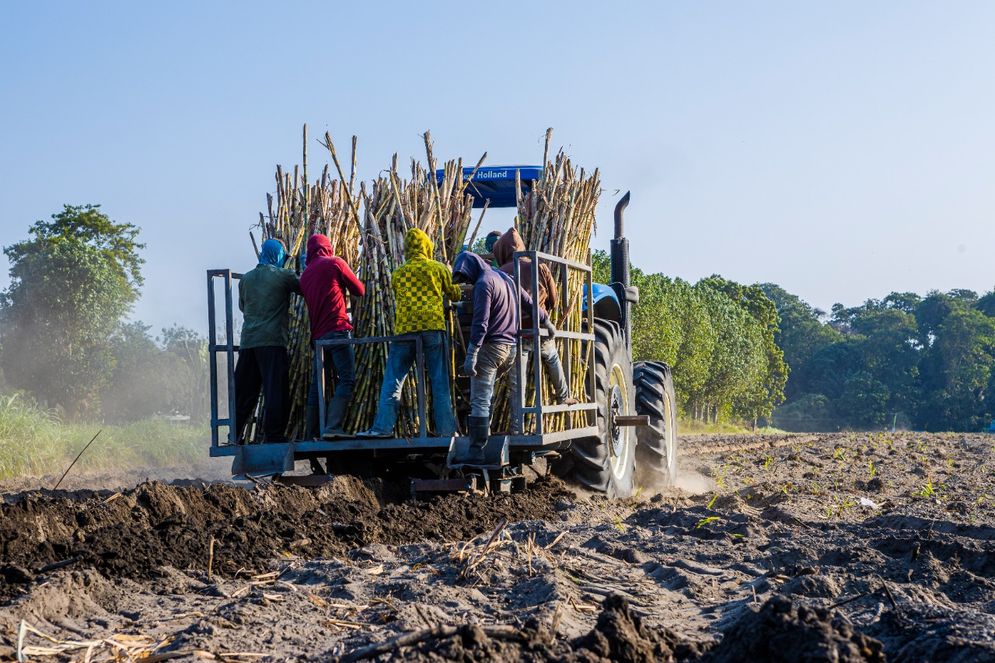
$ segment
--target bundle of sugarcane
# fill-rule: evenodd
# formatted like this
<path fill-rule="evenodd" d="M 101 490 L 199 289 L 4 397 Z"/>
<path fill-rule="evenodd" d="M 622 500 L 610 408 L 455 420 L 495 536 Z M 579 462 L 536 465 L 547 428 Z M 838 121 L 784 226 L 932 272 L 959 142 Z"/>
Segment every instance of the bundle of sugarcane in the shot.
<path fill-rule="evenodd" d="M 463 245 L 471 224 L 473 199 L 466 191 L 467 184 L 462 177 L 462 162 L 458 160 L 446 162 L 438 178 L 430 134 L 426 132 L 424 138 L 428 167 L 412 159 L 409 179 L 403 179 L 399 173 L 396 154 L 388 171 L 374 181 L 367 191 L 365 184 L 360 187 L 363 208 L 361 244 L 362 250 L 358 263 L 358 273 L 366 287 L 366 295 L 354 302 L 353 320 L 356 336 L 364 338 L 389 336 L 394 334 L 395 304 L 391 281 L 392 274 L 404 261 L 404 235 L 410 227 L 423 230 L 434 243 L 436 259 L 448 264 Z M 346 425 L 346 430 L 355 431 L 370 427 L 375 413 L 388 350 L 385 343 L 372 343 L 357 346 L 357 381 Z M 414 383 L 407 381 L 397 424 L 403 436 L 414 436 L 418 426 Z M 326 134 L 325 144 L 338 168 L 337 154 L 330 135 Z M 353 213 L 360 218 L 357 206 Z M 345 177 L 339 168 L 340 179 Z"/>
<path fill-rule="evenodd" d="M 596 168 L 590 175 L 583 169 L 577 169 L 561 148 L 552 162 L 549 158 L 552 129 L 548 129 L 546 133 L 542 175 L 528 191 L 523 191 L 520 180 L 516 183 L 518 214 L 516 226 L 527 248 L 557 256 L 579 263 L 588 263 L 590 256 L 590 241 L 595 228 L 595 213 L 601 190 L 599 172 Z M 567 283 L 567 309 L 557 309 L 552 320 L 558 328 L 571 331 L 580 331 L 582 320 L 582 300 L 585 280 L 583 273 L 569 269 Z M 566 339 L 559 342 L 565 366 L 572 367 L 569 377 L 573 396 L 586 401 L 585 380 L 589 357 L 582 351 L 583 345 L 579 340 Z M 565 417 L 558 415 L 549 418 L 546 430 L 559 430 L 565 426 Z M 550 265 L 557 283 L 561 283 L 561 266 Z M 553 395 L 547 384 L 543 402 L 551 402 Z M 574 415 L 576 425 L 584 415 Z"/>
<path fill-rule="evenodd" d="M 259 225 L 264 239 L 274 238 L 283 241 L 287 252 L 286 268 L 302 271 L 307 238 L 317 232 L 329 236 L 336 253 L 352 264 L 359 255 L 359 226 L 354 220 L 351 204 L 355 184 L 356 164 L 356 137 L 352 142 L 352 161 L 350 179 L 332 178 L 327 165 L 323 168 L 320 178 L 312 183 L 308 181 L 307 125 L 303 130 L 303 166 L 295 166 L 291 174 L 278 165 L 276 171 L 276 195 L 267 194 L 267 214 L 261 213 Z M 289 438 L 298 439 L 304 436 L 306 399 L 312 378 L 313 354 L 307 310 L 302 298 L 294 298 L 291 303 L 288 351 L 290 356 L 290 415 L 287 432 Z M 261 433 L 256 426 L 256 439 Z"/>

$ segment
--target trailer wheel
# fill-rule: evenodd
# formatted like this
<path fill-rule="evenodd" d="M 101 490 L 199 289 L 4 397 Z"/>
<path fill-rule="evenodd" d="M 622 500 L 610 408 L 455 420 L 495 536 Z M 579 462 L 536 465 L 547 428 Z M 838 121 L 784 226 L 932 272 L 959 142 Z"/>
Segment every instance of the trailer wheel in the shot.
<path fill-rule="evenodd" d="M 635 462 L 635 437 L 632 427 L 615 425 L 614 416 L 631 414 L 634 410 L 634 400 L 631 360 L 619 324 L 613 321 L 596 319 L 594 329 L 595 393 L 591 394 L 592 400 L 600 405 L 597 414 L 598 436 L 574 440 L 571 446 L 566 476 L 587 489 L 605 493 L 610 497 L 629 497 L 633 492 L 633 474 Z"/>
<path fill-rule="evenodd" d="M 638 485 L 645 487 L 669 486 L 675 484 L 677 471 L 677 443 L 676 402 L 670 366 L 662 362 L 646 361 L 633 364 L 633 379 L 636 395 L 636 410 L 639 415 L 649 415 L 650 425 L 637 428 L 636 463 L 636 480 Z"/>

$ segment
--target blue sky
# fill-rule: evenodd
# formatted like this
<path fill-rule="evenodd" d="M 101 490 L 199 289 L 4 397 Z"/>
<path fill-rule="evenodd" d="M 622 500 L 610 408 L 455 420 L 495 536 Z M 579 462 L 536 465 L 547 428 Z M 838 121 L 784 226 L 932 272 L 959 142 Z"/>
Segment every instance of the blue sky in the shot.
<path fill-rule="evenodd" d="M 486 149 L 491 164 L 537 162 L 547 126 L 580 164 L 603 171 L 602 231 L 594 245 L 606 247 L 615 192 L 632 189 L 628 229 L 637 266 L 692 280 L 715 273 L 743 282 L 773 281 L 823 309 L 837 301 L 852 304 L 896 290 L 992 289 L 995 275 L 989 255 L 995 234 L 995 2 L 684 2 L 402 3 L 146 2 L 2 3 L 0 53 L 0 245 L 23 239 L 29 224 L 71 203 L 100 203 L 114 219 L 139 224 L 148 245 L 145 292 L 133 315 L 158 327 L 174 322 L 205 329 L 204 269 L 219 266 L 250 268 L 254 261 L 247 234 L 272 187 L 274 164 L 298 161 L 301 124 L 308 122 L 315 137 L 329 129 L 340 144 L 358 134 L 362 175 L 374 176 L 395 153 L 421 157 L 420 133 L 432 129 L 438 155 L 475 159 Z M 0 260 L 0 287 L 6 286 L 6 264 Z M 506 225 L 507 217 L 494 215 L 492 225 Z"/>

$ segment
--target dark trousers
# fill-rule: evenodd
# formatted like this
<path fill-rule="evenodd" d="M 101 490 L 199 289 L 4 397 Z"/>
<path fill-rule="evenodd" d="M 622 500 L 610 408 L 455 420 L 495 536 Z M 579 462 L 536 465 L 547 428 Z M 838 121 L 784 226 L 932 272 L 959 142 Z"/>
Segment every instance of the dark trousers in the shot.
<path fill-rule="evenodd" d="M 351 400 L 355 382 L 355 354 L 353 345 L 334 345 L 325 348 L 324 361 L 326 385 L 334 378 L 334 394 L 326 409 L 325 428 L 331 430 L 343 428 L 347 408 Z M 316 373 L 313 377 L 307 403 L 307 438 L 314 439 L 321 433 L 319 424 L 318 381 L 321 377 Z M 317 340 L 344 339 L 352 337 L 349 331 L 331 332 L 322 336 Z"/>
<path fill-rule="evenodd" d="M 279 346 L 266 346 L 240 350 L 234 374 L 235 382 L 236 412 L 236 437 L 241 443 L 245 434 L 245 428 L 257 406 L 261 386 L 264 397 L 264 406 L 262 416 L 262 428 L 266 441 L 284 441 L 289 412 L 289 362 L 286 348 Z"/>

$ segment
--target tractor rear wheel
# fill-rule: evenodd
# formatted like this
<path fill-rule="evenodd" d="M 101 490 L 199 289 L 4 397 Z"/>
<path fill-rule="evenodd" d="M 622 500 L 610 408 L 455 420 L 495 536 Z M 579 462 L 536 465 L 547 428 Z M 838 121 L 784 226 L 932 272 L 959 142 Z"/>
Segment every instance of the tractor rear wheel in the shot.
<path fill-rule="evenodd" d="M 649 415 L 649 426 L 637 428 L 636 463 L 636 480 L 639 485 L 645 487 L 657 487 L 673 485 L 676 481 L 677 467 L 677 442 L 676 403 L 671 368 L 663 362 L 647 361 L 634 363 L 633 378 L 636 395 L 636 410 L 639 415 Z"/>
<path fill-rule="evenodd" d="M 615 321 L 596 319 L 594 326 L 595 393 L 590 394 L 591 400 L 600 406 L 597 411 L 598 436 L 574 440 L 571 446 L 566 476 L 587 489 L 604 493 L 611 497 L 628 497 L 634 492 L 633 475 L 635 463 L 635 437 L 632 427 L 615 424 L 615 416 L 633 414 L 634 400 L 631 359 L 620 327 Z"/>

